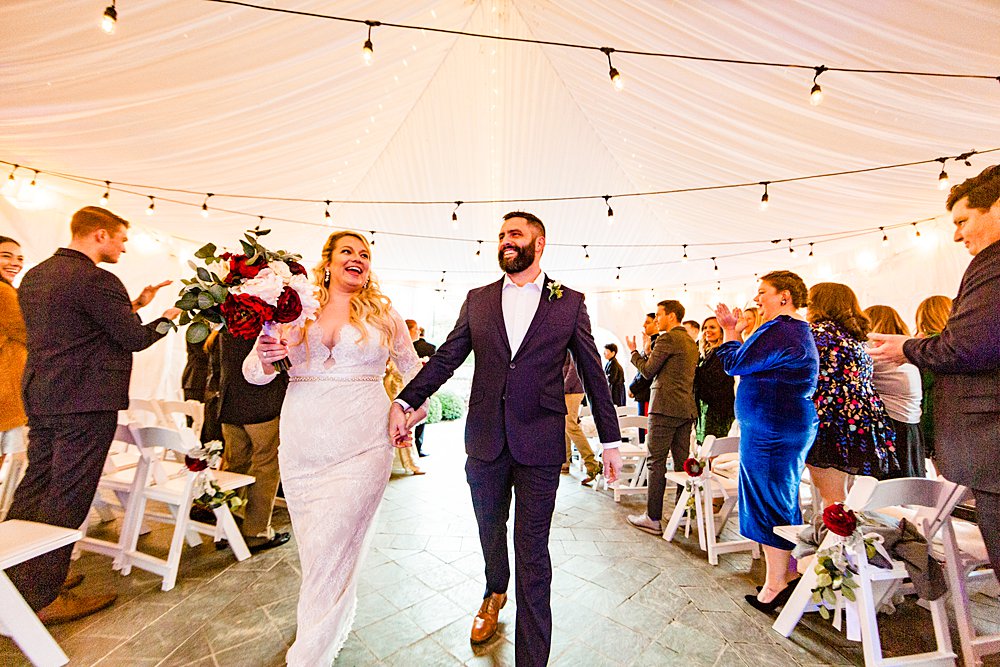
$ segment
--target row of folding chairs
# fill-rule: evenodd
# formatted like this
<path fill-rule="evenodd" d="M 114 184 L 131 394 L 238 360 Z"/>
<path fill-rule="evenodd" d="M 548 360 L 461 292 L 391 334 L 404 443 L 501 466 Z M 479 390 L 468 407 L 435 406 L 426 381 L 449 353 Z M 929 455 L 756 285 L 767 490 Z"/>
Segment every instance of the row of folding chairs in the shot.
<path fill-rule="evenodd" d="M 79 549 L 103 554 L 113 558 L 113 567 L 127 576 L 133 567 L 152 572 L 162 577 L 162 590 L 169 590 L 175 586 L 185 542 L 192 547 L 202 544 L 204 535 L 216 540 L 227 539 L 238 561 L 246 559 L 250 554 L 231 513 L 225 504 L 213 510 L 217 522 L 213 525 L 191 520 L 190 511 L 201 490 L 197 473 L 190 471 L 184 463 L 184 454 L 201 445 L 194 430 L 183 423 L 164 425 L 160 423 L 145 424 L 135 421 L 119 425 L 99 484 L 95 507 L 102 520 L 122 517 L 117 540 L 107 540 L 88 535 L 77 543 Z M 164 523 L 174 525 L 166 559 L 142 551 L 138 541 L 146 523 Z M 203 472 L 224 491 L 234 491 L 254 483 L 252 476 L 210 469 Z M 141 410 L 130 404 L 129 417 Z"/>

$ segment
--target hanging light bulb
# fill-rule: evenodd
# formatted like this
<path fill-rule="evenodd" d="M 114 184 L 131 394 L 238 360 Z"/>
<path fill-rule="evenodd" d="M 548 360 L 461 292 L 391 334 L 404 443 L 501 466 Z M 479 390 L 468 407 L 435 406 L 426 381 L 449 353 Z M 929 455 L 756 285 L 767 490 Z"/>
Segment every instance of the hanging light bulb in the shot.
<path fill-rule="evenodd" d="M 687 251 L 688 245 L 684 243 L 683 248 L 682 263 L 686 263 L 690 260 L 689 259 Z"/>
<path fill-rule="evenodd" d="M 39 188 L 37 182 L 37 180 L 39 173 L 38 169 L 33 171 L 32 179 L 29 184 L 25 188 L 23 194 L 23 198 L 33 201 L 38 192 Z"/>
<path fill-rule="evenodd" d="M 713 262 L 714 271 L 718 272 L 719 268 L 716 259 L 718 258 L 714 257 L 710 257 Z"/>
<path fill-rule="evenodd" d="M 603 198 L 605 201 L 607 208 L 607 215 L 609 218 L 613 218 L 614 212 L 609 203 L 610 195 L 604 195 Z M 609 220 L 609 224 L 613 222 L 612 220 Z"/>
<path fill-rule="evenodd" d="M 683 293 L 686 294 L 688 293 L 688 288 L 687 283 L 684 283 L 683 286 Z"/>
<path fill-rule="evenodd" d="M 884 247 L 889 247 L 889 239 L 885 231 L 884 227 L 879 227 L 879 229 L 882 233 L 881 246 Z"/>
<path fill-rule="evenodd" d="M 154 215 L 155 211 L 155 198 L 152 196 L 148 196 L 150 201 L 149 205 L 146 210 L 146 215 L 150 216 Z"/>
<path fill-rule="evenodd" d="M 207 193 L 201 207 L 201 216 L 207 219 L 209 216 L 209 210 L 207 204 L 210 197 L 215 196 L 211 193 Z"/>
<path fill-rule="evenodd" d="M 15 190 L 16 182 L 15 173 L 19 166 L 15 164 L 12 169 L 7 179 L 4 184 L 3 189 L 3 195 L 12 195 Z"/>
<path fill-rule="evenodd" d="M 766 211 L 769 205 L 769 201 L 768 186 L 770 184 L 769 180 L 764 182 L 759 183 L 764 186 L 764 191 L 761 197 L 760 202 L 760 211 Z"/>
<path fill-rule="evenodd" d="M 615 49 L 608 47 L 602 47 L 600 50 L 607 56 L 609 67 L 609 76 L 614 88 L 619 91 L 623 90 L 624 82 L 619 71 L 614 66 L 611 60 L 611 54 Z"/>
<path fill-rule="evenodd" d="M 621 267 L 619 266 L 615 268 L 617 268 L 616 281 L 620 280 L 620 277 Z"/>
<path fill-rule="evenodd" d="M 827 67 L 823 66 L 814 67 L 815 73 L 813 81 L 813 85 L 810 92 L 810 105 L 817 106 L 821 104 L 823 100 L 823 94 L 821 86 L 817 83 L 817 77 L 827 70 Z"/>
<path fill-rule="evenodd" d="M 324 217 L 326 222 L 329 223 L 331 219 L 331 214 L 329 208 L 332 200 L 325 200 L 325 204 Z"/>
<path fill-rule="evenodd" d="M 104 32 L 108 34 L 113 34 L 116 26 L 117 18 L 117 12 L 115 4 L 116 0 L 112 0 L 112 4 L 105 9 L 101 22 L 101 27 Z"/>
<path fill-rule="evenodd" d="M 110 195 L 110 181 L 105 181 L 106 189 L 102 195 L 100 199 L 100 205 L 105 208 L 108 204 Z"/>
<path fill-rule="evenodd" d="M 946 190 L 950 188 L 949 178 L 945 168 L 946 158 L 939 158 L 938 161 L 942 164 L 941 170 L 938 177 L 938 190 Z"/>
<path fill-rule="evenodd" d="M 584 260 L 589 262 L 590 258 L 590 257 L 587 245 L 582 246 L 585 252 Z"/>
<path fill-rule="evenodd" d="M 721 281 L 717 281 L 717 292 L 721 292 Z"/>
<path fill-rule="evenodd" d="M 483 241 L 479 240 L 478 242 L 477 240 L 477 249 L 475 255 L 475 256 L 477 260 L 481 258 L 482 247 Z"/>
<path fill-rule="evenodd" d="M 368 35 L 366 40 L 363 45 L 363 49 L 362 53 L 364 61 L 366 65 L 371 65 L 373 58 L 373 44 L 371 38 L 372 28 L 381 24 L 377 21 L 364 21 L 368 27 Z"/>
<path fill-rule="evenodd" d="M 921 236 L 919 229 L 916 222 L 912 223 L 912 224 L 914 232 L 914 238 L 915 240 L 919 240 Z"/>
<path fill-rule="evenodd" d="M 370 233 L 369 246 L 373 248 L 376 244 L 376 237 L 375 239 L 376 231 L 374 230 L 370 230 Z"/>
<path fill-rule="evenodd" d="M 458 208 L 462 205 L 463 201 L 455 201 L 455 208 L 452 213 L 451 217 L 452 223 L 453 228 L 458 229 L 458 219 L 457 212 Z"/>
<path fill-rule="evenodd" d="M 809 252 L 807 257 L 807 261 L 812 262 L 814 259 L 814 253 L 813 246 L 814 248 L 814 243 L 810 242 L 812 243 L 809 243 Z"/>
<path fill-rule="evenodd" d="M 789 252 L 792 257 L 796 257 L 796 251 L 792 244 L 793 239 L 789 238 L 788 241 Z"/>
<path fill-rule="evenodd" d="M 440 280 L 440 284 L 443 285 L 445 284 L 446 271 L 442 271 L 442 275 Z"/>

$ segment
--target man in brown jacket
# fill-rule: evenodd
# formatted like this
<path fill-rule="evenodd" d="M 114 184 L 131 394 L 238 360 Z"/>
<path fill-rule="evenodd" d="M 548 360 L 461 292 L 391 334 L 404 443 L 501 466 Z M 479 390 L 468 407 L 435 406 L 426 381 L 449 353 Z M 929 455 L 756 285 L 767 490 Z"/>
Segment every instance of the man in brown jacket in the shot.
<path fill-rule="evenodd" d="M 662 533 L 661 523 L 666 482 L 665 477 L 667 456 L 672 455 L 674 470 L 682 470 L 690 451 L 691 432 L 697 413 L 694 397 L 694 378 L 699 356 L 698 347 L 682 324 L 685 308 L 679 301 L 667 300 L 658 303 L 656 318 L 660 333 L 647 357 L 637 351 L 635 336 L 625 340 L 631 354 L 631 362 L 646 379 L 651 379 L 651 400 L 649 406 L 649 432 L 647 437 L 649 474 L 646 514 L 628 516 L 629 523 L 643 531 L 658 535 Z"/>

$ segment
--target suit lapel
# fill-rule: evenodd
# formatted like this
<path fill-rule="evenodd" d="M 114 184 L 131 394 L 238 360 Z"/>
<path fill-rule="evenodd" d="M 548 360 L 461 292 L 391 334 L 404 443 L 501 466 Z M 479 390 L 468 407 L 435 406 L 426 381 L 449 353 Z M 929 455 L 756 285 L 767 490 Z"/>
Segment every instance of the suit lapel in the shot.
<path fill-rule="evenodd" d="M 548 285 L 551 281 L 546 274 L 544 279 L 538 306 L 531 322 L 527 330 L 520 346 L 517 354 L 524 350 L 535 331 L 541 326 L 551 307 L 551 303 L 547 295 L 547 291 Z"/>
<path fill-rule="evenodd" d="M 503 279 L 492 285 L 493 294 L 490 295 L 489 302 L 493 311 L 491 315 L 498 329 L 499 337 L 503 344 L 507 352 L 507 357 L 511 359 L 511 348 L 506 329 L 502 307 L 502 301 Z"/>

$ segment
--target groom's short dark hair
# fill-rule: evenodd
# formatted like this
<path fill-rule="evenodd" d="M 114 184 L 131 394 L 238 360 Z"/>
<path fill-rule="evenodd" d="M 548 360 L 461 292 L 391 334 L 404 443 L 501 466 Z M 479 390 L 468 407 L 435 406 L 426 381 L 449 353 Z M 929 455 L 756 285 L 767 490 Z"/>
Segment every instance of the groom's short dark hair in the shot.
<path fill-rule="evenodd" d="M 503 216 L 503 221 L 517 217 L 522 218 L 527 221 L 527 223 L 537 231 L 539 236 L 546 237 L 546 232 L 544 224 L 537 216 L 529 212 L 517 211 L 512 211 Z"/>

